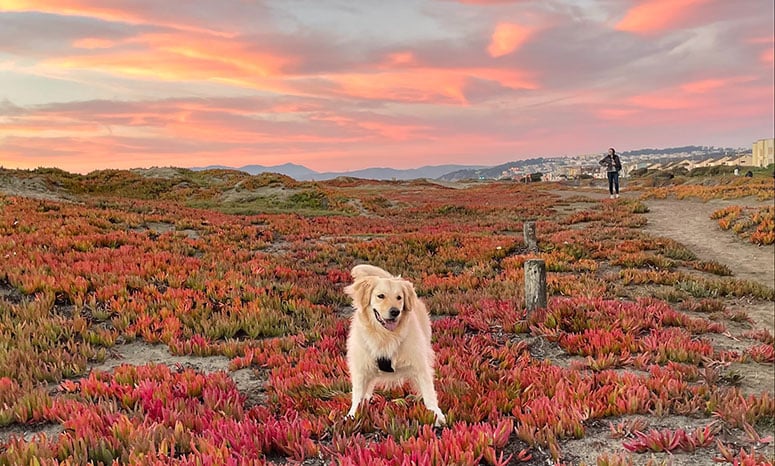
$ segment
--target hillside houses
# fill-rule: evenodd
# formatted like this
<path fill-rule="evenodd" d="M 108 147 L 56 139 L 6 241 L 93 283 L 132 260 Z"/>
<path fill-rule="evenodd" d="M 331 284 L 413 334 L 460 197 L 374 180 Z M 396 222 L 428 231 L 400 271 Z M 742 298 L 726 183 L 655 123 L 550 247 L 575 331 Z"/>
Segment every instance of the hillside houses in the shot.
<path fill-rule="evenodd" d="M 685 159 L 679 160 L 672 162 L 658 163 L 645 166 L 644 168 L 658 170 L 672 170 L 680 168 L 684 168 L 688 170 L 699 168 L 717 166 L 725 166 L 740 167 L 751 166 L 751 158 L 750 154 L 736 154 L 731 156 L 713 157 L 699 160 Z"/>
<path fill-rule="evenodd" d="M 523 181 L 540 178 L 546 181 L 554 181 L 566 179 L 589 178 L 606 179 L 605 169 L 598 164 L 605 154 L 599 153 L 551 158 L 538 158 L 511 162 L 494 167 L 488 167 L 460 170 L 443 175 L 439 179 L 450 181 L 469 179 L 478 179 L 482 180 L 493 179 Z M 661 149 L 643 149 L 620 153 L 623 167 L 621 175 L 626 178 L 635 170 L 666 170 L 683 169 L 690 170 L 703 167 L 724 166 L 739 168 L 758 166 L 754 163 L 752 152 L 743 148 L 720 148 L 709 146 L 685 146 L 685 147 Z M 765 142 L 763 153 L 768 154 L 768 147 Z"/>
<path fill-rule="evenodd" d="M 643 150 L 636 154 L 621 153 L 622 163 L 622 177 L 628 177 L 632 171 L 637 169 L 662 170 L 666 171 L 683 168 L 687 170 L 704 167 L 720 166 L 739 167 L 748 167 L 753 166 L 751 153 L 741 149 L 720 149 L 710 147 L 690 151 L 667 154 L 661 153 L 649 153 Z M 541 164 L 525 164 L 518 167 L 512 167 L 502 172 L 500 178 L 505 179 L 523 180 L 525 176 L 531 173 L 542 173 L 542 179 L 548 181 L 586 177 L 602 179 L 606 178 L 605 169 L 598 164 L 601 154 L 590 154 L 581 156 L 553 159 L 543 159 Z"/>

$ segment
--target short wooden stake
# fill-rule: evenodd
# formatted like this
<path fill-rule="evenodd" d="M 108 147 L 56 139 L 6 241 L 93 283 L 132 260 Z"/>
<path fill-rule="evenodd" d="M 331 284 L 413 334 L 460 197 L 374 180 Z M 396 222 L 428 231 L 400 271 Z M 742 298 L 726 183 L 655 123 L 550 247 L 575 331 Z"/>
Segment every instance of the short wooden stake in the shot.
<path fill-rule="evenodd" d="M 523 230 L 524 242 L 526 246 L 530 252 L 538 252 L 538 247 L 536 235 L 536 229 L 535 222 L 531 221 L 523 223 Z"/>
<path fill-rule="evenodd" d="M 547 292 L 546 269 L 544 260 L 538 259 L 529 259 L 524 264 L 525 297 L 526 305 L 526 309 L 530 312 L 540 308 L 546 308 L 547 304 Z"/>

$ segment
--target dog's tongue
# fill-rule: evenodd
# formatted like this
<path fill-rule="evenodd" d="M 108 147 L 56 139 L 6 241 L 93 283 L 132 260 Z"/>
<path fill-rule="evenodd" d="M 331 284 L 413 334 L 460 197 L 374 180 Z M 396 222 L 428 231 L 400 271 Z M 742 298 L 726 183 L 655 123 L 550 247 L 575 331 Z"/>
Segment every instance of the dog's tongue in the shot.
<path fill-rule="evenodd" d="M 376 319 L 383 327 L 390 331 L 396 330 L 398 323 L 399 322 L 395 319 L 384 320 L 376 309 L 373 310 Z"/>

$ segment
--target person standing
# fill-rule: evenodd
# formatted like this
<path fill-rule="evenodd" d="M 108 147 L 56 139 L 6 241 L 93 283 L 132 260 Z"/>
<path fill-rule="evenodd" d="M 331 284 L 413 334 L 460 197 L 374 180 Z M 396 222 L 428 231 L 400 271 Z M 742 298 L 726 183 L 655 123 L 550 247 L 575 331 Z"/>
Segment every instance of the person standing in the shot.
<path fill-rule="evenodd" d="M 608 153 L 599 163 L 602 166 L 606 167 L 610 195 L 611 199 L 619 197 L 619 172 L 622 167 L 620 159 L 614 148 L 609 148 Z"/>

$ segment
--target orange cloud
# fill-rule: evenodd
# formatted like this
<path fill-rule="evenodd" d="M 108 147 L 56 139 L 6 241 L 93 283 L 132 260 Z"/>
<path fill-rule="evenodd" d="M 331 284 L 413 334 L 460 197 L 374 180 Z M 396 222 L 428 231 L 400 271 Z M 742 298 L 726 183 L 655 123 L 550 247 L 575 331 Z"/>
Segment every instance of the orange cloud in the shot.
<path fill-rule="evenodd" d="M 680 90 L 687 93 L 698 94 L 705 94 L 728 86 L 752 81 L 755 78 L 744 76 L 737 76 L 739 77 L 707 79 L 686 83 L 680 86 Z"/>
<path fill-rule="evenodd" d="M 619 120 L 630 117 L 634 115 L 638 112 L 636 109 L 628 108 L 605 108 L 596 111 L 596 114 L 599 119 L 608 120 Z"/>
<path fill-rule="evenodd" d="M 712 78 L 696 81 L 635 95 L 623 100 L 621 109 L 634 111 L 630 117 L 623 111 L 619 116 L 612 112 L 598 114 L 601 118 L 610 117 L 621 117 L 620 123 L 627 123 L 635 126 L 653 124 L 661 125 L 674 124 L 678 127 L 686 127 L 686 123 L 718 125 L 729 128 L 745 119 L 772 118 L 770 109 L 760 103 L 772 100 L 772 86 L 761 83 L 757 78 L 745 75 L 725 78 Z"/>
<path fill-rule="evenodd" d="M 504 87 L 515 89 L 538 89 L 538 83 L 525 71 L 509 69 L 476 68 L 466 69 L 417 68 L 397 71 L 371 74 L 361 73 L 348 73 L 326 76 L 332 83 L 336 83 L 337 87 L 332 93 L 345 96 L 375 100 L 389 100 L 405 102 L 450 103 L 466 105 L 468 101 L 464 90 L 469 78 L 478 78 L 497 82 Z"/>
<path fill-rule="evenodd" d="M 373 100 L 391 100 L 395 101 L 465 103 L 466 99 L 463 93 L 464 77 L 457 73 L 450 71 L 434 69 L 412 69 L 410 70 L 371 74 L 363 73 L 346 73 L 326 76 L 327 79 L 336 84 L 336 89 L 332 89 L 332 93 Z"/>
<path fill-rule="evenodd" d="M 410 50 L 406 52 L 398 52 L 389 54 L 383 62 L 382 65 L 384 67 L 397 67 L 413 65 L 417 65 L 417 60 L 415 56 Z"/>
<path fill-rule="evenodd" d="M 535 29 L 512 23 L 499 23 L 496 27 L 492 35 L 490 43 L 487 50 L 491 57 L 497 58 L 512 53 L 523 45 L 530 37 L 533 33 Z"/>
<path fill-rule="evenodd" d="M 93 49 L 87 54 L 73 54 L 42 61 L 45 65 L 68 70 L 86 69 L 124 76 L 174 81 L 197 80 L 219 81 L 262 90 L 288 91 L 288 87 L 269 79 L 282 74 L 282 69 L 296 63 L 295 57 L 282 56 L 270 51 L 258 49 L 244 42 L 191 33 L 146 34 L 127 40 L 108 49 L 94 48 L 108 43 L 86 39 L 77 45 Z"/>
<path fill-rule="evenodd" d="M 628 99 L 628 103 L 640 108 L 652 110 L 683 110 L 695 108 L 701 103 L 696 97 L 687 96 L 680 92 L 675 92 L 675 90 L 667 90 L 633 96 Z"/>
<path fill-rule="evenodd" d="M 340 128 L 349 128 L 351 133 L 353 129 L 360 134 L 359 140 L 375 138 L 383 141 L 407 141 L 418 140 L 418 138 L 424 138 L 424 133 L 428 132 L 428 127 L 422 125 L 396 121 L 388 121 L 384 118 L 378 119 L 370 119 L 361 114 L 356 118 L 336 114 L 315 115 L 312 120 L 321 122 L 332 123 Z"/>
<path fill-rule="evenodd" d="M 4 122 L 0 128 L 0 136 L 25 135 L 40 137 L 45 137 L 68 136 L 75 134 L 91 135 L 98 133 L 103 129 L 98 125 L 90 122 L 74 121 L 53 121 L 50 119 L 37 118 L 39 119 L 32 119 L 18 120 L 10 122 Z"/>
<path fill-rule="evenodd" d="M 99 38 L 84 38 L 73 41 L 72 45 L 74 48 L 85 49 L 105 49 L 115 47 L 117 44 L 117 42 L 111 40 Z"/>
<path fill-rule="evenodd" d="M 772 48 L 767 49 L 760 54 L 760 60 L 765 64 L 773 65 L 774 62 L 775 64 L 775 48 L 770 47 Z"/>
<path fill-rule="evenodd" d="M 206 28 L 197 27 L 183 22 L 173 22 L 159 18 L 152 18 L 149 12 L 140 8 L 138 12 L 128 8 L 121 8 L 115 5 L 121 2 L 106 2 L 99 0 L 4 0 L 0 5 L 0 11 L 11 11 L 22 12 L 29 11 L 42 12 L 60 15 L 77 16 L 83 16 L 110 21 L 123 22 L 133 24 L 153 24 L 186 31 L 203 33 L 225 37 L 232 37 L 233 34 Z"/>
<path fill-rule="evenodd" d="M 0 154 L 6 166 L 29 168 L 40 166 L 56 166 L 71 171 L 87 172 L 95 169 L 163 165 L 191 166 L 212 164 L 216 160 L 234 166 L 250 163 L 279 164 L 290 160 L 324 171 L 369 166 L 363 154 L 390 159 L 393 167 L 414 167 L 420 159 L 433 163 L 457 155 L 474 153 L 485 144 L 501 145 L 490 136 L 461 127 L 449 129 L 419 117 L 391 116 L 360 110 L 350 112 L 322 107 L 325 101 L 274 103 L 274 99 L 224 99 L 163 100 L 147 102 L 117 102 L 97 101 L 51 105 L 27 109 L 0 125 Z M 332 164 L 337 160 L 348 165 L 338 167 Z"/>
<path fill-rule="evenodd" d="M 403 141 L 422 136 L 427 127 L 400 119 L 360 112 L 355 116 L 337 113 L 308 105 L 266 105 L 260 100 L 245 102 L 234 98 L 217 101 L 164 101 L 112 104 L 108 102 L 74 103 L 27 111 L 24 115 L 7 118 L 0 128 L 0 136 L 49 140 L 53 137 L 72 138 L 107 138 L 118 137 L 162 141 L 178 141 L 195 142 L 202 145 L 301 144 L 339 144 L 370 140 L 389 141 Z"/>
<path fill-rule="evenodd" d="M 759 61 L 767 66 L 771 66 L 775 61 L 775 38 L 772 36 L 755 36 L 747 39 L 745 43 L 753 44 L 758 46 L 761 45 L 765 47 L 759 54 Z"/>
<path fill-rule="evenodd" d="M 624 17 L 616 26 L 618 30 L 645 34 L 658 33 L 679 25 L 697 14 L 697 9 L 709 0 L 645 0 L 628 11 Z"/>
<path fill-rule="evenodd" d="M 538 85 L 533 78 L 523 71 L 511 69 L 456 68 L 452 69 L 430 67 L 419 62 L 418 57 L 410 50 L 391 53 L 371 72 L 336 71 L 323 74 L 294 74 L 302 65 L 304 57 L 290 55 L 239 37 L 227 39 L 204 32 L 197 32 L 181 27 L 174 31 L 146 33 L 118 41 L 87 37 L 74 41 L 70 54 L 63 54 L 40 61 L 39 66 L 53 72 L 63 70 L 69 76 L 83 70 L 100 72 L 131 79 L 176 81 L 204 81 L 286 95 L 314 95 L 320 97 L 344 96 L 387 101 L 467 104 L 466 85 L 471 78 L 494 81 L 507 89 L 536 89 Z M 11 10 L 33 9 L 61 14 L 83 14 L 104 19 L 146 21 L 142 11 L 125 11 L 114 4 L 105 6 L 96 0 L 11 0 L 0 7 Z M 509 53 L 521 45 L 533 31 L 518 25 L 504 23 L 497 26 L 491 51 L 495 55 Z"/>
<path fill-rule="evenodd" d="M 368 122 L 358 123 L 359 126 L 388 140 L 397 141 L 416 141 L 425 139 L 430 132 L 428 127 L 417 125 L 377 122 Z"/>
<path fill-rule="evenodd" d="M 481 5 L 494 5 L 499 4 L 518 3 L 523 0 L 454 0 L 460 3 L 466 4 Z"/>
<path fill-rule="evenodd" d="M 681 88 L 684 92 L 691 93 L 698 93 L 702 94 L 716 89 L 722 87 L 728 83 L 728 80 L 722 79 L 707 79 L 705 80 L 696 81 L 682 85 Z"/>

